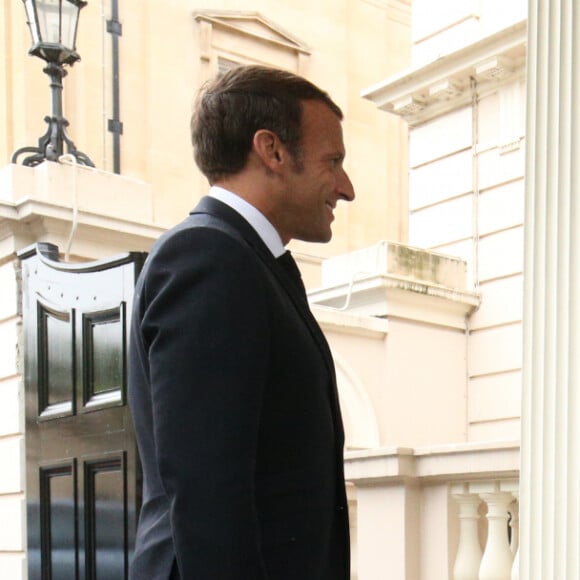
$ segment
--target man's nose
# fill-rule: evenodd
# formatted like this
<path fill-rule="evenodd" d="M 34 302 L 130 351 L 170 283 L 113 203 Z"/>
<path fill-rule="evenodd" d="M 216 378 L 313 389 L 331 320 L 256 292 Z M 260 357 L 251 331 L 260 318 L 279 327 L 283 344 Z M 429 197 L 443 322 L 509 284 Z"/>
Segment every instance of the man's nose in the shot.
<path fill-rule="evenodd" d="M 355 199 L 355 195 L 354 188 L 350 179 L 347 173 L 343 170 L 340 178 L 338 184 L 338 191 L 340 198 L 346 201 L 352 201 Z"/>

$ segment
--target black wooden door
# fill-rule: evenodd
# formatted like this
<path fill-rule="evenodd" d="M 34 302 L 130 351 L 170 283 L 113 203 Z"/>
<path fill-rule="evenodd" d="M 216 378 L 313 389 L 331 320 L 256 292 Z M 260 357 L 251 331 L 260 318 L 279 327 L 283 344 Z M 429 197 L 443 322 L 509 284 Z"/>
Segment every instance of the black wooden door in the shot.
<path fill-rule="evenodd" d="M 57 247 L 49 244 L 39 244 L 20 253 L 22 269 L 22 306 L 24 341 L 26 416 L 27 506 L 29 580 L 119 580 L 127 578 L 128 562 L 132 550 L 141 493 L 140 472 L 133 431 L 126 399 L 126 357 L 129 317 L 135 280 L 144 259 L 144 254 L 127 254 L 108 261 L 74 265 L 59 263 Z"/>

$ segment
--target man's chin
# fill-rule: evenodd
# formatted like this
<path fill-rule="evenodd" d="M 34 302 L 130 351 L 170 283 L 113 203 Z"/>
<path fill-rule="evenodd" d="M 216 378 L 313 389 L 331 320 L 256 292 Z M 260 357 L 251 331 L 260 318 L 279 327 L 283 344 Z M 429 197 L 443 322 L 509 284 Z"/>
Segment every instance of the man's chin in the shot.
<path fill-rule="evenodd" d="M 315 235 L 314 234 L 310 234 L 296 237 L 297 240 L 310 243 L 328 243 L 332 238 L 332 230 L 327 232 L 322 232 Z"/>

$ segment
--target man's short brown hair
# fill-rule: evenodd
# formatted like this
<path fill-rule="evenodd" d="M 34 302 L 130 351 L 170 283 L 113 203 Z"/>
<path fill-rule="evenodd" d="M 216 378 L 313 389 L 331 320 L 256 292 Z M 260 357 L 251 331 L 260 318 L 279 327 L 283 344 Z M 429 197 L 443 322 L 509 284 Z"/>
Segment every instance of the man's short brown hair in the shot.
<path fill-rule="evenodd" d="M 304 78 L 289 72 L 262 66 L 239 66 L 208 83 L 199 95 L 191 122 L 191 134 L 195 160 L 200 169 L 211 183 L 229 175 L 235 175 L 245 167 L 252 146 L 255 133 L 261 129 L 271 130 L 283 142 L 299 164 L 302 132 L 302 100 L 316 100 L 324 103 L 342 120 L 342 111 L 325 92 Z"/>

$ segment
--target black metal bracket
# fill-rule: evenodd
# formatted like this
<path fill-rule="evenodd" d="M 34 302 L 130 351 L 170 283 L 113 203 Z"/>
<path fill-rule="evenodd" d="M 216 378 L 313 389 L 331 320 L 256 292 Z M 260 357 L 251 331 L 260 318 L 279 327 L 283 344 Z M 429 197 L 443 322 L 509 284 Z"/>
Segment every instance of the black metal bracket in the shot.
<path fill-rule="evenodd" d="M 85 166 L 94 167 L 92 160 L 85 154 L 77 150 L 73 142 L 68 136 L 66 132 L 66 128 L 69 124 L 67 119 L 47 116 L 43 119 L 49 124 L 46 132 L 38 141 L 38 147 L 24 147 L 19 149 L 12 155 L 11 162 L 18 163 L 18 157 L 26 153 L 34 153 L 23 159 L 22 164 L 26 166 L 35 166 L 46 160 L 58 162 L 59 158 L 64 152 L 63 146 L 66 144 L 68 154 L 74 156 L 78 163 Z"/>
<path fill-rule="evenodd" d="M 44 118 L 48 125 L 47 131 L 38 141 L 38 147 L 24 147 L 19 149 L 12 155 L 11 162 L 16 163 L 19 156 L 26 153 L 33 153 L 22 160 L 22 164 L 28 166 L 36 166 L 45 160 L 57 161 L 64 152 L 64 144 L 67 148 L 67 153 L 75 157 L 78 163 L 87 166 L 94 167 L 94 164 L 87 155 L 77 150 L 73 142 L 67 135 L 66 128 L 70 123 L 62 116 L 62 93 L 63 87 L 62 80 L 67 74 L 61 63 L 49 62 L 43 70 L 50 78 L 50 84 L 52 96 L 52 115 Z"/>

